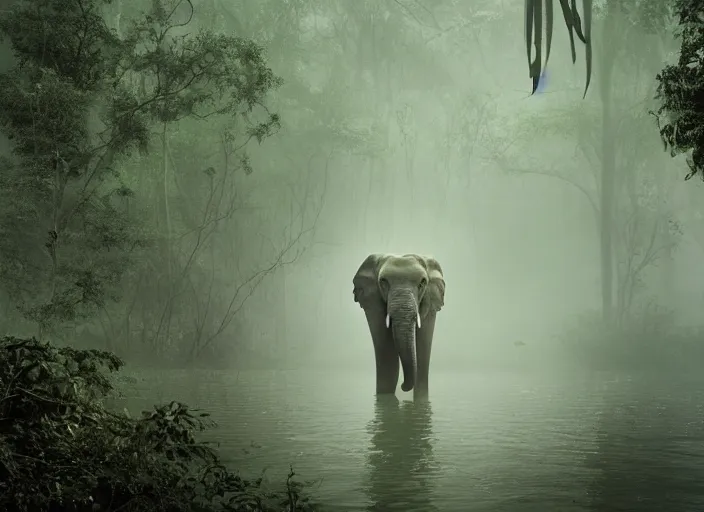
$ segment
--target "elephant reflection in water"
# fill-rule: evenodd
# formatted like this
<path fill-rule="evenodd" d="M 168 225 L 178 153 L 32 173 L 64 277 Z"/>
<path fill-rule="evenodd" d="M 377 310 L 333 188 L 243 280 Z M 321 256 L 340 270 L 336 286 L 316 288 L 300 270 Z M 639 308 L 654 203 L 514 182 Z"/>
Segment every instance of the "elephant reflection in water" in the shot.
<path fill-rule="evenodd" d="M 434 258 L 410 254 L 399 256 L 387 254 L 371 254 L 362 263 L 353 279 L 354 299 L 364 310 L 374 346 L 376 365 L 376 395 L 394 394 L 399 380 L 399 358 L 405 378 L 400 389 L 414 392 L 414 400 L 427 398 L 429 366 L 436 314 L 444 306 L 445 284 L 442 268 Z"/>
<path fill-rule="evenodd" d="M 370 422 L 371 442 L 367 460 L 368 476 L 367 493 L 370 503 L 367 509 L 370 512 L 401 510 L 408 512 L 424 511 L 431 512 L 438 510 L 432 503 L 433 481 L 435 470 L 432 449 L 433 436 L 431 418 L 432 413 L 429 401 L 415 402 L 405 401 L 401 406 L 395 396 L 381 395 L 376 398 L 374 419 Z"/>

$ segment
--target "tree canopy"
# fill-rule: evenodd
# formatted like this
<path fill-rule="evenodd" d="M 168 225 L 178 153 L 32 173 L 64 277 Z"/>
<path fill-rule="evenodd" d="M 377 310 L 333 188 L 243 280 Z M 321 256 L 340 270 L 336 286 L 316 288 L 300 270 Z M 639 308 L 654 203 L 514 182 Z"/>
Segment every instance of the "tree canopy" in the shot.
<path fill-rule="evenodd" d="M 191 3 L 154 1 L 148 10 L 127 23 L 122 35 L 109 27 L 102 10 L 106 2 L 99 0 L 71 3 L 60 0 L 40 0 L 31 4 L 19 3 L 0 20 L 0 34 L 10 44 L 17 66 L 0 75 L 0 130 L 12 143 L 12 158 L 3 158 L 4 171 L 0 176 L 0 196 L 3 210 L 0 222 L 0 286 L 26 319 L 39 327 L 40 334 L 93 316 L 119 297 L 124 289 L 124 278 L 133 266 L 137 249 L 159 243 L 142 220 L 146 214 L 129 203 L 134 194 L 124 169 L 135 152 L 144 156 L 154 147 L 155 135 L 181 120 L 226 119 L 238 124 L 243 139 L 261 141 L 279 125 L 278 114 L 269 114 L 259 123 L 252 111 L 263 104 L 267 92 L 282 83 L 265 64 L 262 47 L 248 39 L 220 34 L 202 28 L 188 35 L 178 32 L 193 19 Z M 235 135 L 226 132 L 225 138 L 232 142 Z"/>

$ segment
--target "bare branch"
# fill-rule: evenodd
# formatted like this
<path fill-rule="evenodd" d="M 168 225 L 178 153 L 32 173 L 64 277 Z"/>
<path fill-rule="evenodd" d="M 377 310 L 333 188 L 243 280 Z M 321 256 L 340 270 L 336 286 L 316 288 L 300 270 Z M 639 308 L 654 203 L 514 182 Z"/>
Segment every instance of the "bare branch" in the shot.
<path fill-rule="evenodd" d="M 592 192 L 572 178 L 558 172 L 551 170 L 535 170 L 540 167 L 537 164 L 535 169 L 522 167 L 517 167 L 507 163 L 505 158 L 501 155 L 498 155 L 492 159 L 498 165 L 506 172 L 511 174 L 534 175 L 543 176 L 556 179 L 564 183 L 569 185 L 578 191 L 586 198 L 596 216 L 600 211 Z"/>
<path fill-rule="evenodd" d="M 195 352 L 199 352 L 211 345 L 218 339 L 249 300 L 266 277 L 273 274 L 277 269 L 294 264 L 308 250 L 308 246 L 301 246 L 303 238 L 314 233 L 323 208 L 326 194 L 329 168 L 333 153 L 332 149 L 325 160 L 323 184 L 319 202 L 315 209 L 313 218 L 309 224 L 305 224 L 305 212 L 309 203 L 311 166 L 314 155 L 309 158 L 309 170 L 302 197 L 299 199 L 296 194 L 292 193 L 292 203 L 297 203 L 299 207 L 298 213 L 290 214 L 289 223 L 285 230 L 286 242 L 269 264 L 255 272 L 239 283 L 233 292 L 224 314 L 214 330 L 197 348 Z M 293 235 L 295 229 L 297 234 Z M 296 223 L 300 225 L 296 228 Z"/>

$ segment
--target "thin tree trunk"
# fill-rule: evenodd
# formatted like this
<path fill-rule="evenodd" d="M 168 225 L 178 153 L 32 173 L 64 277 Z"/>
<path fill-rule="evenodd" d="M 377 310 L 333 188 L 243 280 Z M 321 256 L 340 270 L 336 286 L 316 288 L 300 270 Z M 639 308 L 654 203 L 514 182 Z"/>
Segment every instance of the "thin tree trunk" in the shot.
<path fill-rule="evenodd" d="M 162 235 L 164 239 L 163 246 L 163 253 L 166 261 L 167 283 L 167 288 L 169 292 L 167 296 L 165 317 L 166 323 L 164 331 L 164 348 L 166 348 L 170 336 L 170 332 L 173 308 L 173 296 L 178 292 L 174 287 L 172 257 L 173 253 L 171 245 L 172 239 L 172 229 L 170 213 L 169 192 L 169 178 L 167 136 L 167 123 L 164 122 L 162 129 L 162 179 L 164 208 L 165 228 L 166 232 Z M 157 344 L 157 353 L 161 347 Z"/>
<path fill-rule="evenodd" d="M 601 47 L 600 70 L 600 87 L 602 107 L 602 159 L 600 197 L 600 248 L 602 312 L 604 322 L 610 326 L 614 318 L 613 303 L 614 272 L 613 233 L 615 202 L 615 178 L 616 166 L 611 93 L 612 89 L 611 81 L 614 62 L 616 44 L 615 37 L 615 2 L 611 0 L 609 4 L 609 11 L 605 20 L 605 28 Z"/>

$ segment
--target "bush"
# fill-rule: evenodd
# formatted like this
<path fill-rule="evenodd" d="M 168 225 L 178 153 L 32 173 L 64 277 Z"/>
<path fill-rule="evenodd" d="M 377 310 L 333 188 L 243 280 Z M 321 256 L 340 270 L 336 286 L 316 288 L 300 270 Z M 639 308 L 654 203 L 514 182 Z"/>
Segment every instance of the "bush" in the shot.
<path fill-rule="evenodd" d="M 668 368 L 679 368 L 684 369 L 695 361 L 699 361 L 704 354 L 704 330 L 700 328 L 684 328 L 676 325 L 674 312 L 653 304 L 650 304 L 627 319 L 614 326 L 605 325 L 600 311 L 591 311 L 579 316 L 570 324 L 561 337 L 581 366 L 587 366 L 599 370 L 662 370 Z"/>
<path fill-rule="evenodd" d="M 691 151 L 687 161 L 690 171 L 685 177 L 685 181 L 697 174 L 704 180 L 704 107 L 701 101 L 704 90 L 704 7 L 699 0 L 676 0 L 673 6 L 679 25 L 680 54 L 677 63 L 665 66 L 656 77 L 659 83 L 656 98 L 662 102 L 656 113 L 661 137 L 672 156 Z"/>
<path fill-rule="evenodd" d="M 109 375 L 124 365 L 120 359 L 108 352 L 59 348 L 36 340 L 0 337 L 0 510 L 11 512 L 47 510 L 54 512 L 94 510 L 105 511 L 296 511 L 313 510 L 313 504 L 299 496 L 302 485 L 294 480 L 291 469 L 284 489 L 276 492 L 264 488 L 262 477 L 251 482 L 226 469 L 211 446 L 196 439 L 196 433 L 213 425 L 205 413 L 197 414 L 178 402 L 160 406 L 136 419 L 109 409 L 104 402 L 114 391 Z"/>

